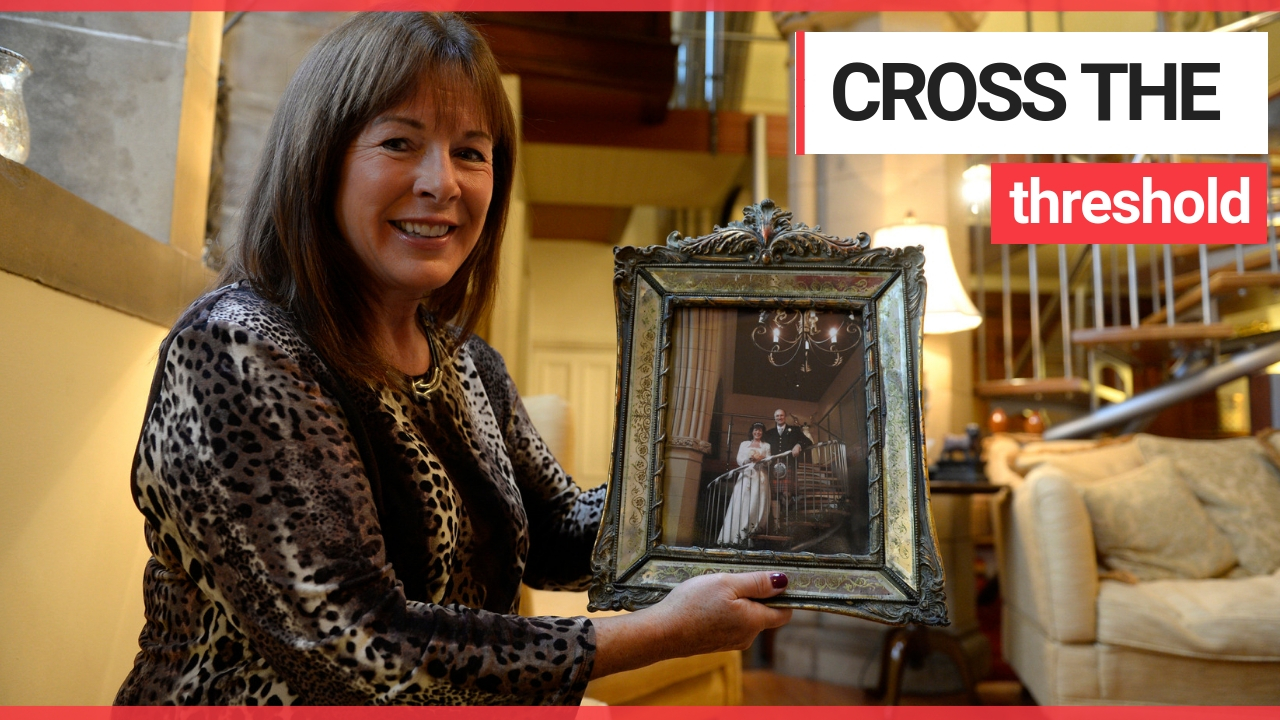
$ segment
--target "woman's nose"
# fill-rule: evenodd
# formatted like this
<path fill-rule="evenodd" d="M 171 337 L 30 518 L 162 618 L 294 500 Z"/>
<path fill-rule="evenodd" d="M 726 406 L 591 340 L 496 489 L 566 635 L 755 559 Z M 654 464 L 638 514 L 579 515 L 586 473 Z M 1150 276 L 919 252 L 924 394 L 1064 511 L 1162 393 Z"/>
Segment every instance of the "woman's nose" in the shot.
<path fill-rule="evenodd" d="M 431 150 L 424 155 L 418 166 L 413 189 L 415 195 L 431 197 L 438 202 L 449 202 L 460 196 L 460 187 L 448 148 Z"/>

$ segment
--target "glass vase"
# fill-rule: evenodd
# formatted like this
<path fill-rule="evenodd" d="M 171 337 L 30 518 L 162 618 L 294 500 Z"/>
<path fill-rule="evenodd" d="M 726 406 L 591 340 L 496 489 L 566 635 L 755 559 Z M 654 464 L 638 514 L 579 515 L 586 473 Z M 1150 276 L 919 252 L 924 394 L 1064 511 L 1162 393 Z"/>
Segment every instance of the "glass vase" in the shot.
<path fill-rule="evenodd" d="M 30 129 L 22 92 L 23 81 L 31 73 L 31 66 L 23 56 L 0 46 L 0 155 L 18 163 L 25 163 L 29 155 L 30 147 Z"/>

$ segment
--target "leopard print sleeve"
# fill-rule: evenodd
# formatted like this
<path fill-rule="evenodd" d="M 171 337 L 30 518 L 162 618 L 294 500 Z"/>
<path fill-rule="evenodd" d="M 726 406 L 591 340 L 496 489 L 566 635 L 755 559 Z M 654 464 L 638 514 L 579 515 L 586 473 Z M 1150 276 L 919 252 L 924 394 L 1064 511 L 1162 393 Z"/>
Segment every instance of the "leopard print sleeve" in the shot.
<path fill-rule="evenodd" d="M 563 470 L 537 432 L 527 414 L 500 355 L 480 339 L 472 337 L 467 346 L 500 422 L 530 523 L 530 549 L 523 582 L 536 589 L 585 591 L 590 579 L 590 556 L 597 533 L 604 504 L 605 486 L 582 491 Z"/>
<path fill-rule="evenodd" d="M 324 370 L 277 309 L 275 316 L 224 299 L 210 316 L 178 332 L 161 366 L 158 390 L 143 429 L 134 476 L 134 500 L 145 515 L 152 557 L 145 580 L 147 623 L 141 639 L 142 650 L 116 701 L 125 703 L 332 704 L 571 704 L 581 701 L 594 651 L 580 621 L 503 615 L 458 606 L 409 601 L 387 560 L 375 508 L 360 458 L 341 409 L 316 378 Z"/>

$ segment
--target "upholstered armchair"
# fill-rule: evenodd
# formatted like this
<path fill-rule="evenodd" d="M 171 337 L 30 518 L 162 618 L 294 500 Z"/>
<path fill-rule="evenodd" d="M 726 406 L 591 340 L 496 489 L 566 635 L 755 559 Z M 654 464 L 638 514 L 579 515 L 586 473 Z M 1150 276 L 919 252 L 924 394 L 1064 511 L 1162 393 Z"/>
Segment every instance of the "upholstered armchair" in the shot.
<path fill-rule="evenodd" d="M 1280 704 L 1280 571 L 1271 565 L 1280 563 L 1268 538 L 1280 538 L 1280 475 L 1253 438 L 1206 443 L 1139 436 L 1138 440 L 1107 445 L 1036 443 L 1025 446 L 1002 437 L 988 448 L 989 476 L 1009 486 L 992 505 L 1004 598 L 1003 653 L 1027 689 L 1041 704 Z"/>

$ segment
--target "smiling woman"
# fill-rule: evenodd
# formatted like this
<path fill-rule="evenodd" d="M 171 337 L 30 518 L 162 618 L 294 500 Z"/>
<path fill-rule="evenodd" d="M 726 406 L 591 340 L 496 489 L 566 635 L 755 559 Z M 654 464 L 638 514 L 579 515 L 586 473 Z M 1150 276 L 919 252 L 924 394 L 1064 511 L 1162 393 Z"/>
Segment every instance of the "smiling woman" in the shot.
<path fill-rule="evenodd" d="M 449 13 L 359 14 L 314 47 L 281 99 L 221 288 L 194 302 L 164 341 L 134 462 L 132 489 L 152 555 L 143 578 L 147 621 L 134 667 L 115 700 L 123 704 L 577 703 L 590 679 L 668 658 L 747 646 L 761 629 L 783 624 L 790 614 L 752 601 L 781 593 L 787 577 L 763 572 L 696 577 L 653 607 L 621 618 L 527 618 L 516 615 L 521 582 L 538 589 L 583 589 L 600 518 L 604 488 L 585 493 L 564 473 L 532 426 L 500 356 L 471 332 L 493 296 L 498 255 L 514 168 L 514 123 L 494 59 L 473 28 Z"/>
<path fill-rule="evenodd" d="M 421 339 L 421 333 L 414 331 L 420 301 L 449 283 L 471 254 L 481 236 L 494 188 L 494 141 L 469 97 L 456 98 L 448 105 L 456 109 L 451 119 L 438 112 L 436 97 L 421 83 L 412 97 L 371 121 L 349 145 L 341 170 L 334 213 L 339 232 L 349 243 L 370 276 L 369 301 L 376 308 L 375 317 L 398 318 L 402 339 Z M 382 350 L 392 352 L 391 365 L 410 375 L 420 375 L 431 362 L 424 343 L 418 342 L 418 353 L 397 353 L 396 328 L 378 328 L 393 335 L 376 338 Z"/>

